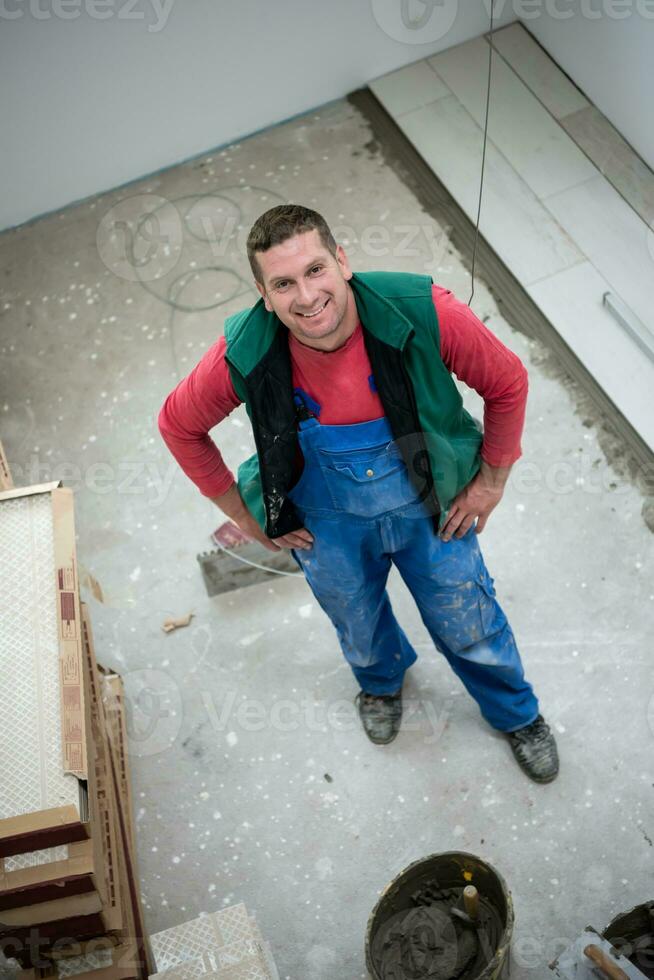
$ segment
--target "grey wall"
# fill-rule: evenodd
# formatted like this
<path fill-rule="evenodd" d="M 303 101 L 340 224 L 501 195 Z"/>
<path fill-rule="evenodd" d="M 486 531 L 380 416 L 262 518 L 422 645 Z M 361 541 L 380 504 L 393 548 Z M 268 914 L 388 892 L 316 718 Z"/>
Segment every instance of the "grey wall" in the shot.
<path fill-rule="evenodd" d="M 487 26 L 487 14 L 481 4 L 446 0 L 438 15 L 421 28 L 406 30 L 399 17 L 399 0 L 171 0 L 0 0 L 0 68 L 4 98 L 0 110 L 2 184 L 0 228 L 5 228 L 163 168 L 345 95 L 374 77 L 480 34 Z M 412 15 L 425 7 L 420 0 L 410 0 Z M 516 19 L 508 9 L 500 24 Z"/>
<path fill-rule="evenodd" d="M 648 164 L 654 168 L 654 0 L 574 0 L 551 1 L 529 14 L 520 2 L 515 8 L 520 14 L 518 18 L 585 94 L 604 114 Z"/>

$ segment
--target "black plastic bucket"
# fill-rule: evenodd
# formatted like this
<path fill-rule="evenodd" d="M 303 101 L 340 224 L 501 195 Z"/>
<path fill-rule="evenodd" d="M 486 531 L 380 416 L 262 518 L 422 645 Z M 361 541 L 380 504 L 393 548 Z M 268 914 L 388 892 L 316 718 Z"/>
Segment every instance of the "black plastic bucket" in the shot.
<path fill-rule="evenodd" d="M 372 980 L 384 980 L 373 959 L 373 945 L 379 929 L 399 912 L 408 911 L 415 905 L 412 898 L 415 893 L 436 883 L 441 888 L 463 888 L 467 885 L 475 885 L 481 900 L 487 902 L 497 914 L 499 925 L 493 948 L 484 953 L 481 963 L 477 962 L 472 972 L 466 970 L 460 980 L 507 980 L 510 973 L 510 949 L 514 920 L 512 897 L 503 878 L 493 867 L 476 856 L 465 852 L 446 852 L 428 856 L 411 864 L 392 880 L 383 891 L 368 920 L 365 942 L 366 967 Z M 421 980 L 419 971 L 415 980 Z"/>
<path fill-rule="evenodd" d="M 650 901 L 618 915 L 611 922 L 602 935 L 648 978 L 654 978 L 654 901 Z"/>

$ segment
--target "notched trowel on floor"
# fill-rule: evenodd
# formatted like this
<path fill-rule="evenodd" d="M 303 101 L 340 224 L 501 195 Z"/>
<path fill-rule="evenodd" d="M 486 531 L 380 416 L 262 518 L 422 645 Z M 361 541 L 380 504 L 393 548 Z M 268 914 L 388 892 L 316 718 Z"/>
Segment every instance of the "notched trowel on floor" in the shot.
<path fill-rule="evenodd" d="M 610 942 L 606 940 L 591 927 L 587 927 L 578 939 L 549 966 L 555 976 L 564 980 L 647 980 L 646 976 L 615 948 Z"/>
<path fill-rule="evenodd" d="M 212 542 L 216 545 L 216 549 L 197 555 L 208 596 L 212 596 L 271 580 L 280 575 L 284 576 L 293 575 L 301 578 L 302 574 L 289 551 L 285 549 L 274 552 L 265 548 L 230 521 L 225 521 L 211 536 Z"/>

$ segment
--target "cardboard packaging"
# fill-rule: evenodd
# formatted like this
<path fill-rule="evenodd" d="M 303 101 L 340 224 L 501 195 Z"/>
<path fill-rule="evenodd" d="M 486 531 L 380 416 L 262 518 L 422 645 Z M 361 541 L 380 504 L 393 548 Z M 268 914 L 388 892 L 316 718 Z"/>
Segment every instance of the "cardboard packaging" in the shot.
<path fill-rule="evenodd" d="M 89 835 L 86 787 L 88 746 L 82 672 L 82 641 L 72 492 L 56 482 L 0 492 L 0 552 L 13 558 L 4 568 L 3 596 L 6 607 L 0 627 L 0 673 L 4 680 L 0 693 L 0 712 L 3 718 L 3 753 L 9 759 L 3 775 L 3 792 L 0 802 L 0 857 L 4 858 L 4 873 L 69 857 L 57 847 L 85 839 Z"/>

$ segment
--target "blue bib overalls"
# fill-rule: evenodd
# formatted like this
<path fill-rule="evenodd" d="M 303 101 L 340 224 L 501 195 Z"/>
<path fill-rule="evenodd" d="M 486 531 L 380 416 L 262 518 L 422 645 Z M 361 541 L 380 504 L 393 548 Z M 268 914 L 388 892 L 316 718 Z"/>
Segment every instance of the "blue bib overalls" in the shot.
<path fill-rule="evenodd" d="M 296 389 L 296 404 L 315 413 L 299 422 L 299 440 L 304 459 L 303 474 L 288 494 L 314 541 L 310 550 L 292 549 L 292 554 L 302 569 L 315 598 L 334 624 L 344 654 L 361 688 L 372 695 L 398 692 L 406 670 L 418 657 L 393 613 L 385 585 L 393 561 L 416 602 L 423 621 L 434 642 L 480 707 L 483 716 L 495 728 L 507 733 L 529 724 L 538 716 L 538 702 L 524 672 L 511 627 L 495 597 L 493 582 L 484 563 L 473 526 L 463 538 L 444 541 L 434 533 L 432 519 L 419 500 L 385 417 L 351 425 L 321 425 L 317 418 L 321 408 L 300 389 Z"/>

